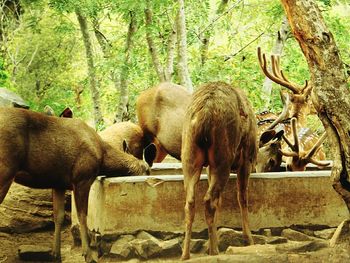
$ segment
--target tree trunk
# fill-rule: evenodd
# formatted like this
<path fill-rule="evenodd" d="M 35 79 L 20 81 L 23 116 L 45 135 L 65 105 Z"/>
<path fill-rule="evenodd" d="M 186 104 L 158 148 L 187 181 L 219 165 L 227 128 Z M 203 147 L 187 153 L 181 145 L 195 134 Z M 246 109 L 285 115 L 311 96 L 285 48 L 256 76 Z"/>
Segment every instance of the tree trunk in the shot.
<path fill-rule="evenodd" d="M 133 37 L 135 32 L 137 28 L 136 23 L 135 13 L 132 11 L 130 11 L 130 21 L 128 29 L 127 37 L 125 45 L 125 54 L 123 66 L 122 65 L 120 76 L 120 82 L 119 86 L 120 96 L 117 112 L 114 122 L 126 121 L 130 119 L 128 108 L 129 103 L 128 86 L 128 81 L 130 62 L 130 56 L 133 45 Z"/>
<path fill-rule="evenodd" d="M 171 82 L 172 76 L 174 72 L 174 66 L 173 68 L 175 54 L 176 40 L 176 38 L 177 34 L 175 29 L 172 29 L 170 35 L 169 33 L 168 45 L 167 49 L 168 55 L 164 72 L 165 72 L 165 80 Z"/>
<path fill-rule="evenodd" d="M 158 77 L 161 82 L 165 81 L 165 76 L 162 65 L 160 61 L 158 53 L 155 45 L 153 40 L 152 27 L 152 16 L 153 16 L 150 4 L 150 1 L 148 0 L 146 4 L 147 4 L 145 11 L 144 9 L 146 21 L 145 19 L 146 31 L 146 38 L 148 45 L 150 54 L 151 54 L 153 64 L 156 71 Z"/>
<path fill-rule="evenodd" d="M 100 98 L 97 83 L 93 56 L 92 45 L 88 29 L 88 25 L 86 17 L 81 13 L 79 9 L 76 9 L 76 14 L 80 27 L 82 35 L 86 53 L 86 57 L 87 61 L 89 78 L 90 82 L 90 88 L 93 102 L 94 112 L 94 120 L 96 129 L 104 125 L 104 122 L 100 108 Z"/>
<path fill-rule="evenodd" d="M 184 0 L 178 0 L 179 6 L 179 11 L 177 17 L 177 25 L 178 47 L 178 72 L 179 78 L 181 85 L 185 86 L 190 92 L 193 92 L 193 87 L 188 68 L 187 49 L 187 44 L 185 14 Z"/>
<path fill-rule="evenodd" d="M 294 35 L 298 41 L 303 52 L 307 60 L 311 75 L 312 95 L 312 101 L 327 132 L 328 139 L 332 148 L 334 159 L 331 175 L 333 188 L 341 195 L 350 211 L 350 185 L 349 181 L 350 165 L 350 91 L 347 85 L 345 70 L 332 34 L 328 29 L 323 19 L 321 12 L 314 0 L 281 0 Z"/>
<path fill-rule="evenodd" d="M 272 49 L 272 54 L 279 56 L 281 56 L 281 55 L 283 51 L 284 45 L 289 36 L 290 30 L 289 24 L 286 16 L 284 16 L 282 20 L 282 23 L 280 29 L 277 33 L 277 37 L 275 41 L 275 43 Z M 266 77 L 265 78 L 262 89 L 262 95 L 265 103 L 263 111 L 264 110 L 268 110 L 269 106 L 270 108 L 272 89 L 272 85 L 273 81 L 270 78 Z M 269 65 L 269 71 L 271 71 L 271 65 Z"/>

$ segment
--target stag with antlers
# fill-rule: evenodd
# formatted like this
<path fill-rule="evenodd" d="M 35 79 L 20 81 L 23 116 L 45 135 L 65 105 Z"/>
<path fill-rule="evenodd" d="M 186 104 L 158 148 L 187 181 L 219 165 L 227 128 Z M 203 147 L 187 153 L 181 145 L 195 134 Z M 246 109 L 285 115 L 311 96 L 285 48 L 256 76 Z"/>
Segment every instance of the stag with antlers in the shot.
<path fill-rule="evenodd" d="M 324 133 L 320 138 L 308 128 L 306 126 L 306 116 L 312 112 L 311 100 L 309 99 L 312 88 L 306 79 L 304 86 L 293 83 L 288 80 L 283 72 L 280 68 L 280 57 L 272 55 L 271 58 L 271 65 L 272 73 L 267 68 L 267 62 L 266 55 L 262 53 L 260 47 L 258 49 L 258 54 L 259 64 L 264 74 L 273 81 L 291 91 L 287 96 L 289 105 L 284 107 L 282 114 L 267 128 L 267 130 L 271 129 L 284 120 L 289 118 L 293 120 L 291 125 L 285 125 L 285 133 L 282 137 L 286 143 L 286 147 L 283 147 L 279 152 L 287 157 L 287 168 L 293 171 L 305 170 L 307 164 L 312 163 L 323 167 L 329 164 L 318 161 L 319 160 L 325 160 L 325 155 L 321 147 L 326 137 Z M 294 138 L 294 144 L 290 142 L 290 138 Z M 285 150 L 288 146 L 291 150 Z M 276 155 L 276 150 L 272 152 Z"/>

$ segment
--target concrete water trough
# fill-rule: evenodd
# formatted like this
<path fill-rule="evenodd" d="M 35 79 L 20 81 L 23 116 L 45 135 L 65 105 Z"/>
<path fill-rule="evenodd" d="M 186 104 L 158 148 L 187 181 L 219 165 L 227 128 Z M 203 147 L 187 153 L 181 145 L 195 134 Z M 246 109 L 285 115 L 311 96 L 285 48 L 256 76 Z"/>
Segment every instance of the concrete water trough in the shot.
<path fill-rule="evenodd" d="M 185 199 L 183 183 L 183 177 L 180 163 L 163 164 L 156 165 L 152 170 L 153 176 L 131 176 L 107 178 L 102 176 L 98 177 L 90 190 L 88 221 L 89 229 L 98 232 L 103 236 L 110 236 L 142 230 L 184 232 L 184 205 Z M 267 173 L 256 173 L 251 175 L 249 185 L 249 217 L 252 230 L 258 230 L 263 228 L 288 227 L 293 225 L 335 227 L 343 220 L 348 217 L 348 211 L 342 200 L 331 186 L 330 170 L 322 171 L 289 172 Z M 217 226 L 225 226 L 233 228 L 241 228 L 241 222 L 239 208 L 236 196 L 236 175 L 232 173 L 224 192 L 221 209 Z M 203 204 L 202 200 L 207 188 L 207 174 L 202 174 L 198 187 L 196 197 L 196 213 L 193 230 L 198 231 L 206 229 Z M 72 214 L 72 226 L 78 225 L 74 204 L 73 203 Z"/>

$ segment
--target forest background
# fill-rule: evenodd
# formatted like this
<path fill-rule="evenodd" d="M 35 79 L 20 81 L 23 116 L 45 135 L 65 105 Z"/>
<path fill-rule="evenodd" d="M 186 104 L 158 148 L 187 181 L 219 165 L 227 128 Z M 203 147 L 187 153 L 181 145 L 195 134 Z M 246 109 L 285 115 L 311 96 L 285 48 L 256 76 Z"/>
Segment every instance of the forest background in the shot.
<path fill-rule="evenodd" d="M 278 112 L 282 107 L 279 95 L 280 86 L 270 83 L 272 89 L 265 87 L 265 77 L 259 67 L 257 56 L 258 45 L 267 54 L 276 53 L 281 55 L 282 68 L 290 80 L 302 84 L 309 76 L 307 64 L 298 44 L 289 30 L 282 7 L 279 0 L 219 0 L 189 1 L 151 0 L 134 1 L 130 0 L 114 1 L 98 0 L 88 1 L 57 0 L 11 1 L 1 0 L 0 33 L 0 87 L 5 87 L 17 93 L 27 101 L 33 111 L 43 111 L 45 105 L 50 105 L 58 114 L 66 107 L 72 107 L 75 117 L 82 118 L 100 130 L 116 121 L 130 119 L 135 122 L 135 101 L 140 92 L 164 80 L 182 84 L 191 89 L 210 81 L 224 81 L 245 90 L 256 112 L 267 110 Z M 315 0 L 321 9 L 326 22 L 337 43 L 343 63 L 349 78 L 350 72 L 350 4 L 348 0 Z M 181 20 L 178 13 L 183 3 L 186 22 L 185 34 L 181 34 Z M 323 128 L 319 120 L 310 118 L 310 125 L 320 132 Z M 187 62 L 188 79 L 184 81 L 183 70 L 183 61 Z"/>

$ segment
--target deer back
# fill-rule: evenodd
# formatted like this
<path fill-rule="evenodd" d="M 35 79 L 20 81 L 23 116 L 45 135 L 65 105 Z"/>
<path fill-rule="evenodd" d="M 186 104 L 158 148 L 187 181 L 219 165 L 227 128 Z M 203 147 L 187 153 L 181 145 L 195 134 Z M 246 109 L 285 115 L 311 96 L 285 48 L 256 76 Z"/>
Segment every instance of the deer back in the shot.
<path fill-rule="evenodd" d="M 136 104 L 136 111 L 139 124 L 143 131 L 148 144 L 153 142 L 155 138 L 166 152 L 175 158 L 180 159 L 181 153 L 181 136 L 183 123 L 186 109 L 189 104 L 191 95 L 184 87 L 170 83 L 162 83 L 157 86 L 146 90 L 139 95 Z"/>
<path fill-rule="evenodd" d="M 203 152 L 207 152 L 204 165 L 211 165 L 226 162 L 234 169 L 240 166 L 241 162 L 245 161 L 240 154 L 244 151 L 248 152 L 251 163 L 255 163 L 257 152 L 257 137 L 256 119 L 250 103 L 242 90 L 234 88 L 227 84 L 222 82 L 215 82 L 202 85 L 196 90 L 186 114 L 183 133 L 183 155 L 188 156 L 192 154 L 186 152 L 199 147 Z M 210 149 L 213 149 L 213 154 L 209 153 Z"/>

